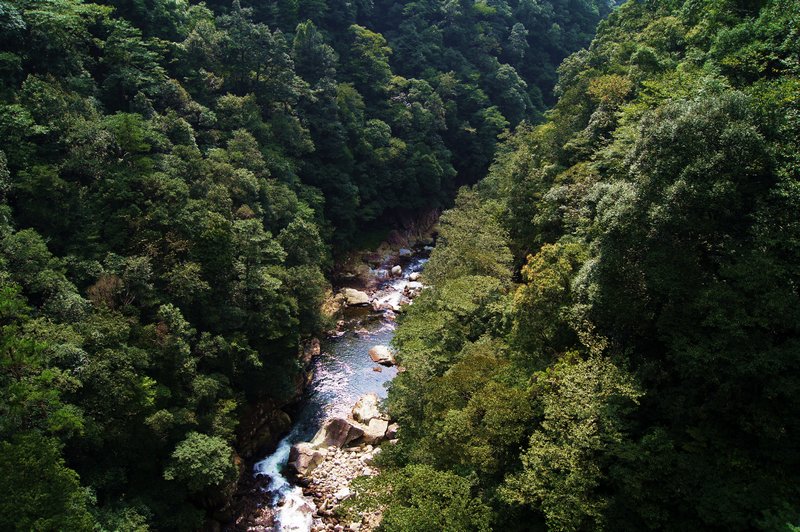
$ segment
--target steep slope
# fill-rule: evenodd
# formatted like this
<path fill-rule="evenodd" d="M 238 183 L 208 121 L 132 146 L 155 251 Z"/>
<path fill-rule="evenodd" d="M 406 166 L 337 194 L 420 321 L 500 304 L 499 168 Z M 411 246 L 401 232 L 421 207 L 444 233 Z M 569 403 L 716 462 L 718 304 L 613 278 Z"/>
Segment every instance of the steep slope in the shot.
<path fill-rule="evenodd" d="M 236 451 L 246 456 L 277 438 L 289 419 L 277 407 L 297 396 L 301 379 L 300 343 L 328 325 L 319 312 L 333 256 L 384 233 L 400 218 L 450 203 L 457 182 L 472 182 L 491 160 L 498 132 L 542 112 L 538 94 L 551 91 L 553 67 L 568 53 L 586 44 L 597 21 L 610 10 L 606 2 L 377 2 L 131 0 L 0 0 L 0 343 L 0 528 L 89 530 L 197 529 L 208 516 L 226 520 L 224 509 L 243 465 Z M 537 49 L 546 36 L 523 25 L 549 27 L 552 44 Z"/>
<path fill-rule="evenodd" d="M 798 504 L 800 349 L 800 226 L 797 221 L 800 123 L 800 5 L 787 1 L 657 1 L 628 2 L 603 22 L 592 46 L 569 57 L 559 69 L 558 102 L 540 127 L 521 126 L 500 148 L 488 177 L 472 190 L 461 191 L 455 209 L 442 216 L 441 236 L 425 274 L 434 287 L 415 302 L 395 336 L 401 364 L 409 370 L 395 379 L 390 395 L 391 412 L 401 421 L 400 444 L 385 454 L 386 474 L 362 486 L 367 493 L 354 506 L 386 505 L 385 529 L 610 530 L 788 530 L 800 520 Z"/>

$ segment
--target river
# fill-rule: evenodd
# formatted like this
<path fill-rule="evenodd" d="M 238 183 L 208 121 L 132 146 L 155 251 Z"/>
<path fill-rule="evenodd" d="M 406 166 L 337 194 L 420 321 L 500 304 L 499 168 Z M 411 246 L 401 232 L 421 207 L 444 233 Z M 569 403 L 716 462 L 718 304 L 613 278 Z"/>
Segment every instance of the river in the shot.
<path fill-rule="evenodd" d="M 381 367 L 381 371 L 375 371 L 376 366 L 367 352 L 374 345 L 389 345 L 394 335 L 395 324 L 391 310 L 381 311 L 359 308 L 345 310 L 346 323 L 341 336 L 323 341 L 321 355 L 313 361 L 313 379 L 305 391 L 301 406 L 294 418 L 294 424 L 289 434 L 280 441 L 275 452 L 254 465 L 254 474 L 270 477 L 265 495 L 272 506 L 276 508 L 276 530 L 308 532 L 312 525 L 310 512 L 299 510 L 312 504 L 303 494 L 300 487 L 292 484 L 283 474 L 293 444 L 311 439 L 326 419 L 337 416 L 346 417 L 360 396 L 372 392 L 384 399 L 387 393 L 386 385 L 397 373 L 396 367 Z M 373 272 L 381 281 L 373 297 L 388 306 L 397 305 L 412 273 L 421 271 L 427 259 L 415 256 L 406 263 L 401 276 L 391 278 L 387 269 L 378 269 Z"/>

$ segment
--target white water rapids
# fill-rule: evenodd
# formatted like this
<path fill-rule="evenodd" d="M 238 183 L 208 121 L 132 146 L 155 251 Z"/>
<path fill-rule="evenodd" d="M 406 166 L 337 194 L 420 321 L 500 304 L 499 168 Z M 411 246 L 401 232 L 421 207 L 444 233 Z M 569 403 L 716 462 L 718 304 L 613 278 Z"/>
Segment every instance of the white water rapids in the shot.
<path fill-rule="evenodd" d="M 348 321 L 348 329 L 343 336 L 326 340 L 323 344 L 323 354 L 313 362 L 314 377 L 305 392 L 301 410 L 297 413 L 290 433 L 280 441 L 275 452 L 254 465 L 254 474 L 268 475 L 269 481 L 266 491 L 270 506 L 277 508 L 275 531 L 308 532 L 312 527 L 315 508 L 313 501 L 305 497 L 300 487 L 292 484 L 283 474 L 293 443 L 310 440 L 325 420 L 330 417 L 347 415 L 354 404 L 361 395 L 372 392 L 383 398 L 386 394 L 385 384 L 396 375 L 396 368 L 382 368 L 381 372 L 372 371 L 375 366 L 368 353 L 371 346 L 378 345 L 389 345 L 394 335 L 394 322 L 388 318 L 389 311 L 374 312 L 359 310 L 360 318 Z M 378 270 L 374 272 L 379 279 L 385 279 L 371 298 L 384 306 L 392 307 L 400 304 L 404 290 L 409 283 L 409 275 L 422 269 L 426 259 L 416 258 L 407 263 L 400 278 L 390 278 L 386 270 Z"/>

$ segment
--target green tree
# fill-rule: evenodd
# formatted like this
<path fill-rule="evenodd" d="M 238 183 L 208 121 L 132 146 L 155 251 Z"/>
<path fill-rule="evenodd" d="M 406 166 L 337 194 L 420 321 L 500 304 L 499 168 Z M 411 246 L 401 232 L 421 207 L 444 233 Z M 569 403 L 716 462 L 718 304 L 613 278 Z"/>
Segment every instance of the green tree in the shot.
<path fill-rule="evenodd" d="M 577 530 L 587 528 L 604 528 L 608 500 L 604 493 L 604 473 L 609 463 L 622 453 L 628 423 L 627 419 L 641 394 L 632 378 L 609 361 L 598 358 L 591 358 L 587 360 L 564 361 L 539 376 L 537 384 L 539 398 L 542 404 L 543 418 L 540 427 L 531 436 L 528 450 L 521 455 L 523 468 L 520 473 L 510 475 L 501 493 L 511 502 L 529 504 L 542 509 L 550 530 Z"/>
<path fill-rule="evenodd" d="M 489 530 L 489 515 L 488 508 L 473 496 L 470 481 L 452 473 L 439 471 L 427 466 L 415 465 L 380 476 L 360 484 L 380 504 L 390 504 L 383 516 L 380 529 L 408 531 L 428 530 L 459 531 Z"/>
<path fill-rule="evenodd" d="M 80 486 L 78 476 L 74 471 L 66 467 L 60 452 L 60 445 L 56 439 L 43 436 L 35 432 L 17 435 L 10 441 L 0 441 L 0 487 L 5 495 L 0 503 L 0 524 L 6 530 L 60 530 L 65 528 L 78 531 L 88 531 L 96 529 L 90 510 L 93 501 L 88 490 Z"/>
<path fill-rule="evenodd" d="M 209 488 L 219 486 L 236 478 L 237 471 L 232 459 L 232 449 L 223 439 L 194 432 L 187 434 L 186 439 L 179 443 L 172 454 L 172 459 L 164 472 L 164 478 L 183 483 L 191 492 L 201 492 Z"/>
<path fill-rule="evenodd" d="M 425 276 L 432 284 L 438 284 L 446 279 L 467 275 L 485 275 L 505 280 L 510 279 L 511 255 L 504 241 L 504 231 L 498 221 L 496 212 L 491 204 L 483 205 L 475 192 L 462 190 L 456 201 L 456 209 L 448 212 L 442 217 L 439 237 L 440 241 L 431 257 L 431 264 L 426 268 Z"/>

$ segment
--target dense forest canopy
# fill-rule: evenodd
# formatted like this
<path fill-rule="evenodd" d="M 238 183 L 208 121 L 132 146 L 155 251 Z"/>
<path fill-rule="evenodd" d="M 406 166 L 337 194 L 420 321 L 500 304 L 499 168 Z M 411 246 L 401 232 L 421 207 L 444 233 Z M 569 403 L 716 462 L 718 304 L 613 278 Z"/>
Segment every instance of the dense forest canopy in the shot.
<path fill-rule="evenodd" d="M 540 126 L 523 125 L 505 139 L 485 181 L 460 193 L 455 208 L 442 216 L 440 239 L 422 278 L 433 286 L 413 302 L 395 337 L 400 363 L 408 369 L 391 384 L 390 411 L 401 422 L 399 445 L 385 448 L 383 474 L 361 486 L 372 495 L 360 499 L 355 506 L 385 505 L 385 530 L 797 530 L 800 525 L 800 208 L 800 3 L 789 0 L 649 0 L 627 2 L 602 22 L 591 46 L 568 57 L 559 68 L 558 101 Z"/>
<path fill-rule="evenodd" d="M 597 24 L 612 8 L 601 0 L 376 1 L 292 0 L 263 1 L 111 0 L 0 0 L 0 371 L 0 529 L 87 530 L 195 529 L 226 499 L 241 467 L 233 448 L 238 419 L 247 404 L 291 396 L 297 388 L 299 341 L 326 326 L 319 312 L 333 255 L 360 243 L 374 228 L 389 227 L 394 218 L 451 203 L 457 186 L 482 178 L 494 154 L 498 134 L 525 121 L 537 121 L 553 98 L 556 66 L 570 53 L 588 44 Z"/>

